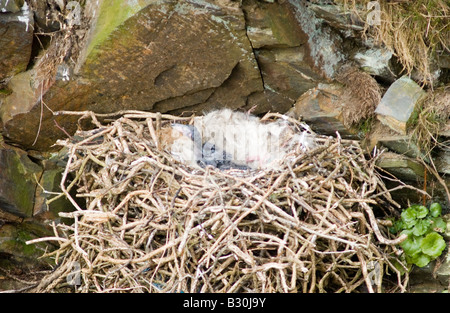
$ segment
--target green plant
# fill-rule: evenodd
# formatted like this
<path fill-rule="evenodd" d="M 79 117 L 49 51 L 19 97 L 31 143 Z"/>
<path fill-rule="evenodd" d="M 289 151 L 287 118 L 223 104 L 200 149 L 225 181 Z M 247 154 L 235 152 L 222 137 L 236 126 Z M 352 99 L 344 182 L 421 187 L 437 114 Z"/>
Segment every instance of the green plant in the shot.
<path fill-rule="evenodd" d="M 446 246 L 445 239 L 439 234 L 446 231 L 447 224 L 441 216 L 442 212 L 442 206 L 438 203 L 432 203 L 429 208 L 422 205 L 413 205 L 402 211 L 401 218 L 395 221 L 391 230 L 394 233 L 408 234 L 408 237 L 400 245 L 404 252 L 407 262 L 422 267 L 426 266 L 429 262 L 439 257 Z"/>

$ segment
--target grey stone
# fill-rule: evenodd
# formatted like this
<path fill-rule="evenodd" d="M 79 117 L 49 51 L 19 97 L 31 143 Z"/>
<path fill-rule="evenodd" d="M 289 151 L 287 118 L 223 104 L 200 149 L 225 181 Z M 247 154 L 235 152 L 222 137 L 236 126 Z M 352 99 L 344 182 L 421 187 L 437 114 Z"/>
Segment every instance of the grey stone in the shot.
<path fill-rule="evenodd" d="M 372 75 L 382 77 L 385 81 L 394 82 L 396 77 L 390 66 L 390 61 L 393 55 L 392 52 L 387 49 L 383 48 L 377 48 L 373 47 L 368 49 L 360 49 L 353 55 L 353 59 L 358 63 L 362 70 Z"/>
<path fill-rule="evenodd" d="M 427 158 L 420 150 L 420 149 L 409 136 L 403 135 L 385 135 L 379 138 L 378 142 L 383 146 L 389 149 L 394 152 L 405 155 L 412 158 L 418 158 L 416 157 L 423 158 L 425 161 Z"/>
<path fill-rule="evenodd" d="M 425 92 L 420 86 L 407 76 L 404 76 L 394 82 L 385 93 L 375 111 L 379 120 L 384 124 L 401 134 L 406 134 L 406 124 L 412 113 L 418 100 Z"/>
<path fill-rule="evenodd" d="M 355 14 L 351 12 L 344 10 L 343 6 L 338 5 L 322 4 L 310 4 L 308 7 L 316 13 L 317 17 L 324 19 L 328 24 L 337 29 L 345 31 L 351 30 L 358 31 L 362 31 L 364 28 L 364 22 Z"/>
<path fill-rule="evenodd" d="M 385 152 L 377 159 L 376 164 L 381 168 L 392 174 L 401 180 L 412 181 L 423 179 L 425 169 L 423 165 L 417 161 L 404 155 L 397 154 L 392 152 Z"/>
<path fill-rule="evenodd" d="M 443 150 L 439 151 L 437 155 L 435 156 L 434 161 L 436 168 L 439 173 L 446 174 L 450 174 L 450 149 L 446 149 L 448 150 Z"/>

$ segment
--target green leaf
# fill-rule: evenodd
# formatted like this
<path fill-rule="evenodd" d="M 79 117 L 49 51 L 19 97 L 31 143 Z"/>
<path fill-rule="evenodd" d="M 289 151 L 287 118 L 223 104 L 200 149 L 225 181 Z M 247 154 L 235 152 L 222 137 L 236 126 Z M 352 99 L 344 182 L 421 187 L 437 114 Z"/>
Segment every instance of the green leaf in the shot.
<path fill-rule="evenodd" d="M 411 229 L 405 229 L 399 234 L 405 234 L 409 237 L 412 237 L 413 235 L 413 230 Z"/>
<path fill-rule="evenodd" d="M 420 245 L 422 252 L 432 257 L 436 257 L 440 256 L 442 252 L 445 248 L 446 244 L 442 236 L 435 232 L 433 232 L 424 237 Z"/>
<path fill-rule="evenodd" d="M 410 228 L 415 225 L 416 221 L 417 221 L 416 216 L 417 218 L 417 213 L 415 209 L 411 207 L 402 212 L 401 214 L 401 218 L 406 228 Z"/>
<path fill-rule="evenodd" d="M 391 232 L 395 234 L 404 229 L 406 227 L 403 225 L 403 221 L 400 219 L 393 222 L 393 226 L 389 229 Z"/>
<path fill-rule="evenodd" d="M 427 233 L 430 228 L 430 225 L 433 223 L 428 219 L 422 219 L 418 221 L 417 221 L 416 225 L 412 228 L 412 231 L 413 235 L 418 236 L 420 236 L 426 233 Z"/>
<path fill-rule="evenodd" d="M 434 218 L 430 218 L 430 220 L 432 224 L 431 226 L 434 231 L 442 233 L 446 231 L 447 229 L 447 223 L 440 217 L 432 217 Z"/>
<path fill-rule="evenodd" d="M 423 253 L 419 253 L 419 254 L 412 258 L 412 263 L 413 263 L 419 267 L 423 267 L 427 265 L 431 260 L 431 257 Z"/>
<path fill-rule="evenodd" d="M 401 247 L 407 255 L 413 257 L 418 254 L 422 252 L 421 247 L 422 238 L 409 235 L 407 236 L 409 237 L 400 244 Z M 404 233 L 403 231 L 402 234 Z"/>
<path fill-rule="evenodd" d="M 425 206 L 421 205 L 415 205 L 417 206 L 412 206 L 413 208 L 416 212 L 416 217 L 419 219 L 421 219 L 427 216 L 428 214 L 428 210 Z"/>
<path fill-rule="evenodd" d="M 438 217 L 440 216 L 442 212 L 442 208 L 440 204 L 438 203 L 432 203 L 430 206 L 430 212 L 432 217 Z"/>

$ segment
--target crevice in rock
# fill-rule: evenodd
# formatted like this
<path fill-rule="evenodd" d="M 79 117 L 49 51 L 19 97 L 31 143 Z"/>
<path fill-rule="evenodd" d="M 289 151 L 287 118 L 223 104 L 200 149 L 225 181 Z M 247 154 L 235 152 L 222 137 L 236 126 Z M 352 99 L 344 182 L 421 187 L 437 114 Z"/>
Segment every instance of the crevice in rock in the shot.
<path fill-rule="evenodd" d="M 191 91 L 183 95 L 178 96 L 161 100 L 155 103 L 152 108 L 152 111 L 165 113 L 166 111 L 171 112 L 189 107 L 192 107 L 205 102 L 209 99 L 214 92 L 215 87 L 211 88 L 207 88 L 202 90 Z M 188 102 L 193 101 L 193 102 L 186 107 L 186 103 L 190 103 Z M 181 101 L 179 100 L 185 98 L 185 101 Z"/>
<path fill-rule="evenodd" d="M 215 101 L 214 98 L 221 89 L 227 89 L 231 88 L 231 82 L 241 75 L 240 72 L 240 62 L 237 62 L 234 66 L 227 78 L 224 80 L 220 86 L 214 87 L 212 92 L 204 101 L 194 104 L 188 106 L 184 106 L 179 109 L 169 111 L 168 113 L 177 115 L 178 114 L 186 114 L 187 112 L 192 113 L 202 113 L 207 110 L 211 110 L 221 108 L 224 106 L 220 101 Z M 249 95 L 247 95 L 245 101 L 244 99 L 243 104 L 246 103 L 247 99 Z"/>
<path fill-rule="evenodd" d="M 162 71 L 155 77 L 154 81 L 154 85 L 157 86 L 161 86 L 168 82 L 167 76 L 168 77 L 170 77 L 170 72 L 176 68 L 177 66 L 178 65 L 173 65 L 168 68 Z"/>

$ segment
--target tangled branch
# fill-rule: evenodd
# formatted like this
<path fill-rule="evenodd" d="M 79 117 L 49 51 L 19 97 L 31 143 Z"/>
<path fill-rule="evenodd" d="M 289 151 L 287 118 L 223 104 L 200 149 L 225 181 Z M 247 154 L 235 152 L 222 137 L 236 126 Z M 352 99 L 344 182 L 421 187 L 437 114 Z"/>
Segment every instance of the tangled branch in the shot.
<path fill-rule="evenodd" d="M 56 291 L 66 284 L 76 262 L 81 270 L 80 292 L 356 292 L 364 288 L 370 291 L 405 291 L 409 276 L 400 270 L 403 264 L 395 247 L 404 237 L 393 238 L 380 220 L 396 214 L 398 207 L 375 169 L 376 155 L 368 161 L 356 141 L 316 136 L 317 147 L 307 152 L 292 151 L 294 157 L 285 162 L 281 171 L 220 170 L 210 167 L 195 170 L 177 162 L 158 146 L 157 129 L 172 122 L 189 123 L 190 119 L 145 112 L 127 111 L 117 113 L 115 119 L 90 112 L 64 113 L 80 115 L 81 119 L 88 119 L 95 127 L 90 130 L 79 130 L 72 139 L 58 142 L 68 149 L 67 165 L 61 183 L 63 192 L 76 208 L 73 212 L 59 214 L 73 220 L 72 225 L 60 224 L 54 226 L 54 236 L 46 239 L 59 242 L 59 249 L 46 254 L 55 258 L 58 268 L 34 288 L 36 292 Z M 277 114 L 264 116 L 263 120 L 277 119 Z"/>

